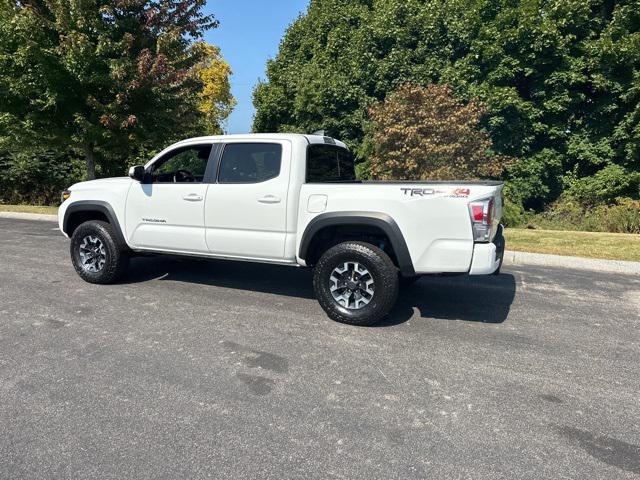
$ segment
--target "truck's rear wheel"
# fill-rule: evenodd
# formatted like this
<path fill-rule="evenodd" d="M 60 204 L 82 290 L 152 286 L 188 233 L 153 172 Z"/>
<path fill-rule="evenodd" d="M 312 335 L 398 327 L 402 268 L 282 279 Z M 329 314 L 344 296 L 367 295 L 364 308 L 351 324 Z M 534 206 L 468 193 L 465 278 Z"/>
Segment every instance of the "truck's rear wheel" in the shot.
<path fill-rule="evenodd" d="M 394 306 L 398 292 L 398 280 L 397 269 L 387 254 L 379 248 L 364 242 L 346 242 L 337 245 L 326 251 L 322 256 L 315 267 L 313 283 L 316 296 L 321 306 L 331 319 L 343 323 L 362 326 L 371 325 L 381 320 Z"/>
<path fill-rule="evenodd" d="M 80 277 L 89 283 L 102 284 L 112 283 L 119 279 L 126 270 L 128 265 L 129 257 L 120 246 L 112 226 L 108 222 L 94 220 L 83 223 L 76 228 L 71 239 L 70 250 L 73 266 Z"/>

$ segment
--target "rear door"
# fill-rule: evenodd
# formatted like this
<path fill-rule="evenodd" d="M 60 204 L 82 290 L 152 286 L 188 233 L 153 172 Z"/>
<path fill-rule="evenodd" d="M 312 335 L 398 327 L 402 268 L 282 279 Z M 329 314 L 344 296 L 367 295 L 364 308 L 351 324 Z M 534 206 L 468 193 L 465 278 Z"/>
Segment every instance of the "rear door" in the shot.
<path fill-rule="evenodd" d="M 206 240 L 210 252 L 218 255 L 236 257 L 281 260 L 284 256 L 286 229 L 286 211 L 292 146 L 289 141 L 255 141 L 225 143 L 220 157 L 216 182 L 210 185 L 205 202 L 205 218 Z"/>
<path fill-rule="evenodd" d="M 199 144 L 174 149 L 168 152 L 154 162 L 147 170 L 144 182 L 132 185 L 127 198 L 126 211 L 126 230 L 129 242 L 133 247 L 166 251 L 208 253 L 205 237 L 204 220 L 204 207 L 208 184 L 205 180 L 205 175 L 212 148 L 212 144 Z"/>

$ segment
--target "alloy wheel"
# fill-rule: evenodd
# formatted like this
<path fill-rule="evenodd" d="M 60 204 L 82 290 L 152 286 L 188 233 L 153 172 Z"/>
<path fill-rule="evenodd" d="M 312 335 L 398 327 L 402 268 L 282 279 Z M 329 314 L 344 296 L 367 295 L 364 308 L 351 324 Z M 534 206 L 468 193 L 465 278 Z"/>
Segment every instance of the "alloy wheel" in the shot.
<path fill-rule="evenodd" d="M 358 310 L 369 304 L 373 298 L 375 286 L 374 280 L 370 272 L 361 264 L 357 262 L 344 262 L 333 270 L 330 276 L 330 291 L 335 301 L 340 305 L 350 310 Z"/>
<path fill-rule="evenodd" d="M 83 269 L 89 272 L 98 272 L 102 270 L 106 262 L 106 251 L 103 242 L 96 236 L 85 236 L 82 241 L 79 248 L 79 255 Z"/>

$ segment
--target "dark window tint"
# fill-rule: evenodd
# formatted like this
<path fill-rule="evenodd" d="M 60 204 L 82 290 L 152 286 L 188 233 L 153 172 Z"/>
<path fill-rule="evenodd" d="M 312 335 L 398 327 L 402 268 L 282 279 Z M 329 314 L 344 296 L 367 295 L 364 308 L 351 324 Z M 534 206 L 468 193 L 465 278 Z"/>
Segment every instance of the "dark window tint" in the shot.
<path fill-rule="evenodd" d="M 211 145 L 201 145 L 181 148 L 172 151 L 167 154 L 154 165 L 152 173 L 152 181 L 156 183 L 179 183 L 202 182 L 205 172 L 209 156 L 211 149 Z"/>
<path fill-rule="evenodd" d="M 234 143 L 236 144 L 226 144 L 220 164 L 219 179 L 219 183 L 254 183 L 263 182 L 276 177 L 279 175 L 281 166 L 282 148 L 280 144 L 256 143 Z"/>
<path fill-rule="evenodd" d="M 347 149 L 335 146 L 320 144 L 316 144 L 308 146 L 307 157 L 307 168 L 306 179 L 307 183 L 338 182 L 351 182 L 355 181 L 355 163 L 353 155 Z"/>

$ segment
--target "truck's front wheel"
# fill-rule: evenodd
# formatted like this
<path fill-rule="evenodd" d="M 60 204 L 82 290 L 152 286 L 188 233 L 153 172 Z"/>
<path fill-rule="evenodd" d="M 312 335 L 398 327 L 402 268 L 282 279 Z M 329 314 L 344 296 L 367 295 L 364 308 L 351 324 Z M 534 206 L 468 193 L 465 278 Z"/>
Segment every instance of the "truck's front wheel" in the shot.
<path fill-rule="evenodd" d="M 322 256 L 315 267 L 313 283 L 316 296 L 321 306 L 331 319 L 343 323 L 362 326 L 371 325 L 381 320 L 394 306 L 398 292 L 398 276 L 396 267 L 386 253 L 373 245 L 363 242 L 346 242 L 337 245 L 326 251 Z"/>
<path fill-rule="evenodd" d="M 119 279 L 126 270 L 129 262 L 129 256 L 119 244 L 111 224 L 101 221 L 87 221 L 76 228 L 71 239 L 70 250 L 73 266 L 80 277 L 88 283 L 105 284 L 112 283 Z"/>

